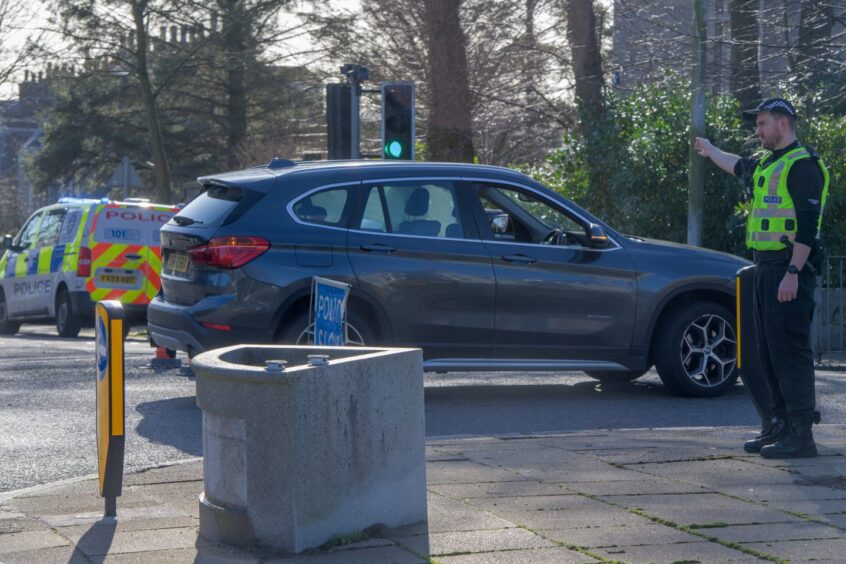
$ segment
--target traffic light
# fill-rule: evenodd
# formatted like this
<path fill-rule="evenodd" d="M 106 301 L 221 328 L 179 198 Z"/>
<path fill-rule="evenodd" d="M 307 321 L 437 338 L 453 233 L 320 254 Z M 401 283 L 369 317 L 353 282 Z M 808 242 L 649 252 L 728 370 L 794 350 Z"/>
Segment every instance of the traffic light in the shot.
<path fill-rule="evenodd" d="M 326 85 L 326 106 L 328 159 L 333 160 L 352 158 L 351 127 L 351 86 L 347 84 L 334 83 Z"/>
<path fill-rule="evenodd" d="M 383 159 L 390 159 L 413 160 L 414 156 L 415 128 L 415 88 L 413 83 L 405 82 L 384 82 L 381 87 L 382 93 L 382 133 Z"/>

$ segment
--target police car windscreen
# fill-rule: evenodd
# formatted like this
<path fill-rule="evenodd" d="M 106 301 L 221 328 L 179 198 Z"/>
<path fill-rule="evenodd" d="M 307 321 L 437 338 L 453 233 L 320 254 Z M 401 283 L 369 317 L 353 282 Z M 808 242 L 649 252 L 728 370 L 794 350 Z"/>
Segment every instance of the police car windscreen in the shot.
<path fill-rule="evenodd" d="M 140 208 L 105 208 L 100 211 L 95 232 L 95 240 L 99 242 L 149 246 L 160 246 L 159 229 L 176 213 L 171 211 L 158 211 L 138 207 Z"/>
<path fill-rule="evenodd" d="M 178 216 L 185 220 L 172 222 L 174 224 L 199 228 L 219 227 L 239 204 L 245 194 L 241 188 L 230 186 L 221 186 L 213 185 L 195 198 L 179 211 Z"/>

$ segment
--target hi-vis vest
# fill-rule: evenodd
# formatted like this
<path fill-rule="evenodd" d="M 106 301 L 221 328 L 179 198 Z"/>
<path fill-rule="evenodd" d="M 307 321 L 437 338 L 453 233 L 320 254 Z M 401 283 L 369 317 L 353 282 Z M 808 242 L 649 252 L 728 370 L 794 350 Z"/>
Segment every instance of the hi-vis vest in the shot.
<path fill-rule="evenodd" d="M 790 151 L 777 160 L 763 166 L 772 153 L 767 153 L 760 159 L 753 175 L 754 197 L 747 225 L 746 242 L 747 247 L 759 251 L 781 250 L 786 247 L 780 241 L 781 237 L 786 235 L 791 242 L 795 239 L 797 223 L 794 203 L 787 188 L 787 179 L 791 168 L 799 160 L 813 157 L 807 148 L 801 146 Z M 829 186 L 829 172 L 821 160 L 816 159 L 823 173 L 824 181 L 821 203 L 821 211 L 817 229 L 818 237 Z"/>

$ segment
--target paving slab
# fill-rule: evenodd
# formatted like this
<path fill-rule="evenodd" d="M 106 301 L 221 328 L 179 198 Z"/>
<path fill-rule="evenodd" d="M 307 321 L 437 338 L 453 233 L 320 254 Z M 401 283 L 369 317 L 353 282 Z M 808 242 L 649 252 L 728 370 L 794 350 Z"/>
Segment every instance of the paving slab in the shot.
<path fill-rule="evenodd" d="M 618 495 L 643 495 L 666 494 L 694 494 L 711 492 L 712 490 L 703 485 L 691 484 L 664 478 L 657 478 L 646 475 L 642 475 L 636 479 L 605 482 L 569 482 L 562 484 L 567 490 L 587 495 L 603 496 Z"/>
<path fill-rule="evenodd" d="M 718 489 L 724 486 L 731 486 L 773 484 L 795 484 L 801 480 L 798 476 L 787 471 L 762 465 L 744 460 L 731 458 L 733 459 L 690 461 L 671 463 L 652 463 L 635 465 L 632 468 L 650 475 L 678 480 L 690 483 L 704 485 L 711 488 Z"/>
<path fill-rule="evenodd" d="M 754 562 L 760 560 L 754 556 L 745 553 L 716 543 L 706 542 L 684 543 L 632 546 L 608 548 L 597 548 L 592 551 L 611 559 L 620 561 L 630 564 L 651 563 L 708 562 Z"/>
<path fill-rule="evenodd" d="M 459 500 L 434 495 L 429 497 L 428 506 L 428 532 L 454 532 L 474 530 L 501 529 L 516 526 L 512 523 L 492 514 L 479 507 L 473 507 Z"/>
<path fill-rule="evenodd" d="M 507 514 L 512 512 L 551 511 L 568 511 L 572 512 L 589 511 L 602 511 L 609 507 L 607 503 L 584 496 L 565 493 L 560 495 L 550 496 L 502 497 L 488 499 L 484 498 L 469 500 L 466 503 L 475 507 L 500 514 Z"/>
<path fill-rule="evenodd" d="M 58 563 L 69 564 L 91 564 L 91 561 L 71 545 L 67 545 L 59 547 L 54 547 L 7 553 L 0 553 L 0 562 L 7 564 L 54 564 Z"/>
<path fill-rule="evenodd" d="M 792 522 L 788 523 L 778 523 L 737 525 L 715 528 L 701 529 L 701 533 L 729 542 L 754 542 L 821 539 L 846 539 L 846 531 L 814 522 Z"/>
<path fill-rule="evenodd" d="M 846 489 L 843 490 L 824 486 L 796 484 L 786 484 L 782 485 L 750 485 L 734 487 L 722 486 L 719 492 L 745 499 L 762 502 L 793 501 L 838 500 L 846 500 Z"/>
<path fill-rule="evenodd" d="M 428 486 L 428 490 L 444 496 L 462 499 L 508 497 L 537 495 L 539 496 L 572 493 L 561 484 L 530 480 L 524 481 L 496 482 L 476 484 L 436 484 Z"/>
<path fill-rule="evenodd" d="M 81 534 L 73 531 L 68 537 L 77 547 L 79 551 L 90 557 L 135 552 L 145 552 L 154 547 L 158 550 L 164 550 L 188 548 L 212 544 L 198 536 L 199 527 L 185 527 L 170 529 L 166 529 L 131 531 L 120 531 L 112 527 L 94 526 Z"/>
<path fill-rule="evenodd" d="M 671 527 L 651 523 L 644 525 L 543 530 L 538 532 L 548 538 L 564 544 L 590 548 L 605 547 L 617 547 L 689 542 L 702 542 L 702 538 Z"/>
<path fill-rule="evenodd" d="M 42 529 L 43 530 L 26 531 L 3 534 L 0 538 L 0 559 L 7 553 L 22 552 L 62 546 L 70 546 L 68 540 L 50 530 Z"/>
<path fill-rule="evenodd" d="M 431 485 L 457 483 L 474 483 L 520 481 L 528 479 L 515 473 L 466 459 L 449 461 L 437 461 L 427 464 L 427 484 Z"/>
<path fill-rule="evenodd" d="M 707 493 L 692 495 L 612 496 L 605 496 L 601 499 L 629 509 L 638 509 L 651 516 L 667 520 L 680 525 L 708 525 L 717 523 L 737 524 L 798 521 L 798 519 L 782 511 L 757 504 L 734 499 L 720 494 Z"/>
<path fill-rule="evenodd" d="M 836 500 L 817 500 L 801 501 L 797 500 L 779 501 L 769 501 L 765 503 L 769 507 L 785 511 L 796 512 L 812 516 L 841 513 L 846 513 L 846 500 L 842 499 Z"/>
<path fill-rule="evenodd" d="M 533 549 L 528 550 L 487 552 L 450 556 L 441 556 L 436 559 L 440 564 L 500 564 L 504 562 L 511 564 L 570 564 L 599 562 L 600 561 L 583 554 L 560 547 L 555 548 Z"/>
<path fill-rule="evenodd" d="M 799 561 L 813 560 L 820 561 L 843 562 L 846 551 L 846 539 L 823 539 L 817 540 L 782 541 L 757 543 L 744 543 L 744 545 L 766 553 L 776 555 L 784 560 Z"/>
<path fill-rule="evenodd" d="M 604 527 L 646 525 L 652 522 L 648 519 L 632 513 L 624 509 L 609 506 L 601 509 L 573 511 L 501 511 L 496 514 L 513 523 L 533 530 L 582 528 L 587 527 Z"/>
<path fill-rule="evenodd" d="M 521 528 L 510 529 L 440 533 L 434 533 L 412 537 L 403 537 L 395 539 L 397 543 L 418 554 L 424 554 L 428 544 L 429 555 L 435 557 L 446 555 L 469 552 L 485 552 L 546 547 L 555 547 L 554 543 L 531 531 Z"/>

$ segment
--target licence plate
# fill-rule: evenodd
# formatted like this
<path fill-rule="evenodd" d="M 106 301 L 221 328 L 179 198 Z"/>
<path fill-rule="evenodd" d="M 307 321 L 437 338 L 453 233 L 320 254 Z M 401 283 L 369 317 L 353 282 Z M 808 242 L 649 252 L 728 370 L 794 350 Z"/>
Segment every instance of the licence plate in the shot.
<path fill-rule="evenodd" d="M 171 253 L 168 257 L 166 265 L 166 268 L 171 271 L 183 273 L 187 271 L 189 263 L 189 257 L 185 254 Z"/>
<path fill-rule="evenodd" d="M 99 274 L 98 281 L 101 284 L 105 284 L 127 286 L 134 286 L 136 283 L 136 277 L 133 275 L 100 274 Z"/>

